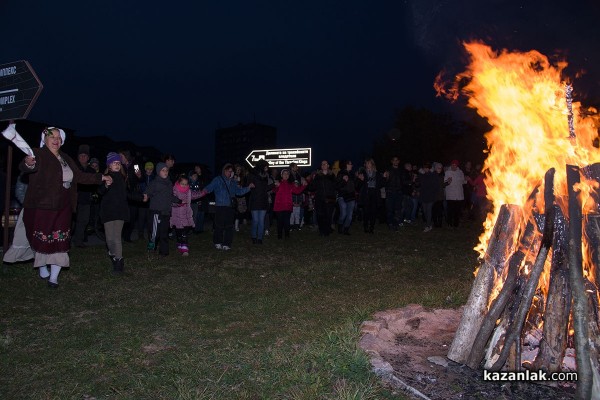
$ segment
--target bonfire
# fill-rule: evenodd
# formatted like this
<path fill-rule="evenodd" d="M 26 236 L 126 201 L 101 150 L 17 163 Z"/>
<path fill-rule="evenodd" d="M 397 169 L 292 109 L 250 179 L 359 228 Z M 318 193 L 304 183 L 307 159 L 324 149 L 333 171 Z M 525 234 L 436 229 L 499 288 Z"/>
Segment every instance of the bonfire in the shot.
<path fill-rule="evenodd" d="M 466 71 L 458 76 L 450 89 L 437 85 L 440 93 L 455 98 L 461 93 L 467 96 L 469 105 L 493 127 L 486 135 L 488 152 L 484 167 L 488 197 L 494 206 L 484 224 L 484 231 L 476 248 L 480 255 L 474 284 L 448 356 L 451 360 L 488 371 L 517 371 L 577 372 L 577 396 L 581 398 L 600 397 L 599 282 L 600 212 L 599 189 L 600 174 L 597 111 L 573 100 L 573 85 L 562 77 L 567 62 L 551 63 L 547 57 L 536 51 L 523 52 L 495 51 L 483 43 L 468 43 L 464 45 L 472 60 Z"/>

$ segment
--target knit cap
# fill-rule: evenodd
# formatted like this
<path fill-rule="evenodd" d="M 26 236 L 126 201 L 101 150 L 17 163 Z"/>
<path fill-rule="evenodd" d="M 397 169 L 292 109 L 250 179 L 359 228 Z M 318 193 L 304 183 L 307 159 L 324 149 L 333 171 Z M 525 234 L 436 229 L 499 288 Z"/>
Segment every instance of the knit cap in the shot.
<path fill-rule="evenodd" d="M 121 162 L 121 157 L 118 153 L 114 152 L 109 152 L 107 156 L 106 161 L 107 166 L 116 161 Z"/>
<path fill-rule="evenodd" d="M 99 160 L 96 158 L 91 158 L 89 162 L 90 164 L 90 165 L 95 163 L 99 165 Z"/>
<path fill-rule="evenodd" d="M 166 164 L 163 162 L 159 162 L 160 163 L 157 163 L 156 167 L 156 171 L 157 175 L 163 168 L 168 168 Z"/>
<path fill-rule="evenodd" d="M 144 166 L 146 170 L 147 169 L 154 169 L 154 163 L 153 163 L 149 161 L 147 162 L 146 162 Z"/>

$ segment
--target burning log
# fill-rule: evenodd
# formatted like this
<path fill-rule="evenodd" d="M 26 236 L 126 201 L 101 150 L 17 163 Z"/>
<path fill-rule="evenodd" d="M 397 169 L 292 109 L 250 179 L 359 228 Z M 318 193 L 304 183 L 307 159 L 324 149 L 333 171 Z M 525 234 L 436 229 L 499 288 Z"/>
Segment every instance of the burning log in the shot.
<path fill-rule="evenodd" d="M 573 323 L 575 335 L 574 339 L 575 345 L 578 375 L 577 394 L 578 398 L 586 399 L 591 398 L 592 392 L 593 376 L 592 365 L 590 359 L 590 345 L 588 339 L 588 307 L 586 293 L 584 287 L 581 245 L 582 247 L 582 221 L 581 208 L 573 185 L 580 182 L 580 172 L 578 166 L 566 165 L 567 176 L 569 220 L 569 273 L 573 299 Z"/>
<path fill-rule="evenodd" d="M 539 231 L 544 230 L 535 261 L 527 254 L 516 273 L 512 261 L 519 261 L 523 237 L 516 253 L 511 255 L 507 268 L 488 259 L 491 249 L 496 247 L 497 224 L 491 233 L 487 225 L 476 249 L 484 260 L 479 270 L 448 358 L 475 368 L 481 364 L 483 349 L 486 344 L 485 366 L 495 370 L 521 367 L 521 351 L 524 361 L 532 362 L 531 367 L 554 372 L 565 368 L 578 370 L 577 399 L 600 398 L 600 333 L 598 293 L 600 286 L 600 172 L 597 120 L 584 112 L 581 103 L 573 101 L 571 85 L 566 88 L 569 134 L 565 138 L 564 103 L 558 96 L 548 107 L 548 93 L 560 94 L 564 88 L 561 66 L 556 66 L 545 56 L 536 51 L 524 53 L 504 51 L 497 52 L 482 44 L 468 43 L 464 45 L 472 60 L 465 72 L 456 76 L 456 88 L 469 97 L 468 104 L 489 121 L 493 128 L 486 134 L 489 151 L 484 167 L 487 172 L 485 180 L 488 198 L 493 202 L 495 214 L 488 215 L 500 224 L 506 223 L 506 216 L 500 216 L 501 204 L 521 204 L 528 189 L 539 182 L 540 175 L 554 166 L 566 166 L 566 173 L 556 175 L 557 201 L 546 199 L 543 228 L 538 228 L 533 241 L 539 241 Z M 539 222 L 535 215 L 530 215 L 529 207 L 523 206 L 523 222 Z M 554 186 L 546 173 L 545 197 L 551 195 L 549 189 Z M 582 216 L 587 214 L 583 238 Z M 511 89 L 511 96 L 506 96 L 506 87 Z M 587 290 L 584 285 L 584 275 L 588 279 Z M 576 165 L 592 164 L 579 169 Z M 486 299 L 490 309 L 486 315 Z"/>
<path fill-rule="evenodd" d="M 488 303 L 495 274 L 501 275 L 505 265 L 507 256 L 514 245 L 516 229 L 522 219 L 522 211 L 520 207 L 513 205 L 503 205 L 497 218 L 489 245 L 482 264 L 477 274 L 457 331 L 447 357 L 455 362 L 466 363 L 475 339 L 487 310 Z"/>
<path fill-rule="evenodd" d="M 550 372 L 556 372 L 560 371 L 567 345 L 568 327 L 571 299 L 569 283 L 568 256 L 568 234 L 566 221 L 560 208 L 555 206 L 555 230 L 552 248 L 552 258 L 550 276 L 550 281 L 543 318 L 544 322 L 543 331 L 543 339 L 540 343 L 540 349 L 533 365 L 534 370 L 544 369 Z"/>
<path fill-rule="evenodd" d="M 600 215 L 587 215 L 585 221 L 585 235 L 587 239 L 589 252 L 589 259 L 596 272 L 595 277 L 595 283 L 596 287 L 600 287 Z"/>
<path fill-rule="evenodd" d="M 536 229 L 535 224 L 530 221 L 527 225 L 523 234 L 520 239 L 518 249 L 509 259 L 507 275 L 501 291 L 494 301 L 483 321 L 480 329 L 476 337 L 466 365 L 472 368 L 477 368 L 482 360 L 485 347 L 498 319 L 505 308 L 509 300 L 514 294 L 517 283 L 519 269 L 525 257 L 530 250 L 536 234 Z M 497 333 L 501 335 L 501 328 Z M 490 348 L 494 347 L 492 342 Z"/>
<path fill-rule="evenodd" d="M 490 369 L 493 371 L 497 371 L 505 364 L 512 344 L 520 337 L 525 319 L 529 311 L 535 290 L 544 267 L 545 262 L 552 242 L 552 236 L 554 228 L 554 219 L 555 215 L 553 205 L 554 201 L 553 188 L 553 180 L 555 171 L 553 168 L 546 172 L 545 181 L 545 216 L 544 233 L 542 239 L 542 245 L 537 256 L 524 291 L 522 295 L 517 313 L 515 319 L 511 325 L 505 343 L 497 360 Z"/>

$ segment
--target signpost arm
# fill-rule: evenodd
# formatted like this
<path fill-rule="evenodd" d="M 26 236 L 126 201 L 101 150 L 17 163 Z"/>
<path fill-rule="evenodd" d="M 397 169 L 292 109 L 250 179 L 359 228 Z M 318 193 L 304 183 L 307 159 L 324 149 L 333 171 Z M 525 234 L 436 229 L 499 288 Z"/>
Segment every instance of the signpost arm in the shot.
<path fill-rule="evenodd" d="M 9 238 L 9 215 L 11 192 L 12 161 L 12 145 L 8 145 L 7 157 L 6 180 L 5 191 L 4 208 L 3 213 L 4 217 L 3 236 L 3 252 L 6 252 L 8 250 Z"/>

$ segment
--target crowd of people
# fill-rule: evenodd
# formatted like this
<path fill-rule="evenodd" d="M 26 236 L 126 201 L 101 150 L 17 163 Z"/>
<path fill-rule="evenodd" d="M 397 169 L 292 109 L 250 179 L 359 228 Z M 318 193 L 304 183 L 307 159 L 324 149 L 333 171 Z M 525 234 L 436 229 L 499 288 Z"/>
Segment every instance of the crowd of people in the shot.
<path fill-rule="evenodd" d="M 122 273 L 125 266 L 122 243 L 138 239 L 147 240 L 147 249 L 161 257 L 169 256 L 171 239 L 177 243 L 177 253 L 185 257 L 190 254 L 189 239 L 190 234 L 205 232 L 206 221 L 210 221 L 213 246 L 219 251 L 231 250 L 235 233 L 245 223 L 250 222 L 250 238 L 253 244 L 261 245 L 274 225 L 278 241 L 289 239 L 292 231 L 312 225 L 321 236 L 327 237 L 336 231 L 341 235 L 351 235 L 352 225 L 361 225 L 366 234 L 373 234 L 379 222 L 384 222 L 392 233 L 421 220 L 424 233 L 445 225 L 457 229 L 461 218 L 483 219 L 488 211 L 483 172 L 479 166 L 452 160 L 446 169 L 440 162 L 427 162 L 420 166 L 400 162 L 399 157 L 392 157 L 387 165 L 379 170 L 372 158 L 366 159 L 361 167 L 355 169 L 351 160 L 335 161 L 332 166 L 324 159 L 317 170 L 301 171 L 298 165 L 291 164 L 289 168 L 271 168 L 264 159 L 251 169 L 239 164 L 226 163 L 218 174 L 209 181 L 200 164 L 187 173 L 176 173 L 174 155 L 166 154 L 161 160 L 138 163 L 127 149 L 106 154 L 104 170 L 97 158 L 90 158 L 90 148 L 86 145 L 79 146 L 75 161 L 60 149 L 66 140 L 64 131 L 56 127 L 43 130 L 40 146 L 22 160 L 17 188 L 22 204 L 22 219 L 25 236 L 34 254 L 34 267 L 51 288 L 58 288 L 58 276 L 62 268 L 69 266 L 68 252 L 71 245 L 84 248 L 90 223 L 98 216 L 103 225 L 108 256 L 115 273 Z"/>

